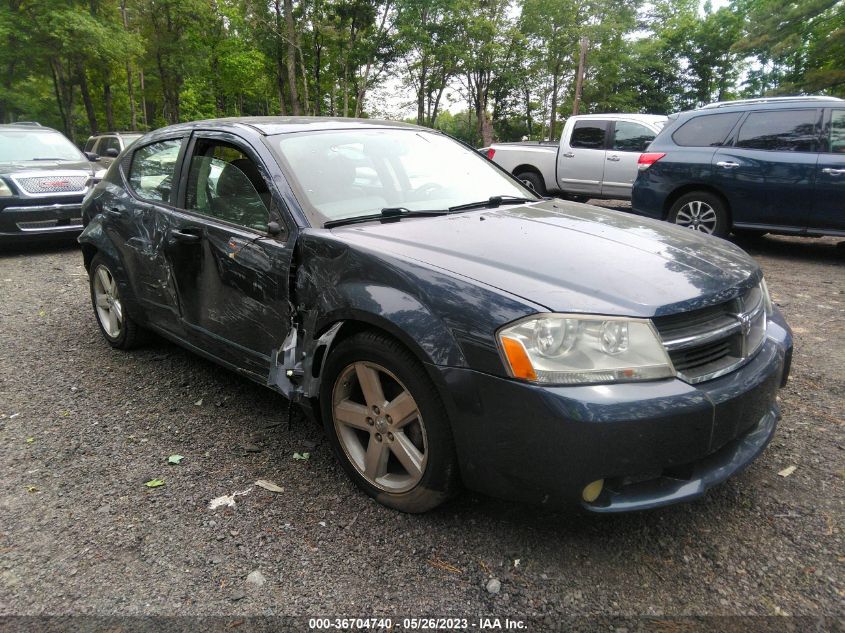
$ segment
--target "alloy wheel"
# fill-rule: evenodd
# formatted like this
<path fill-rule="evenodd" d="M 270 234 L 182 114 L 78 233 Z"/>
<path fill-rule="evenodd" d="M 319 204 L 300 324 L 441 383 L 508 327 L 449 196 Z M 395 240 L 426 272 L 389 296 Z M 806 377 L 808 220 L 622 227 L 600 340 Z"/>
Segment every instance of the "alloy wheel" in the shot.
<path fill-rule="evenodd" d="M 677 225 L 682 226 L 708 234 L 713 234 L 717 226 L 718 218 L 716 211 L 708 203 L 698 200 L 692 200 L 681 207 L 677 212 L 675 219 Z"/>
<path fill-rule="evenodd" d="M 428 446 L 425 426 L 418 406 L 412 394 L 396 376 L 384 367 L 370 361 L 358 361 L 347 366 L 338 376 L 332 394 L 332 408 L 334 428 L 345 455 L 364 478 L 372 485 L 391 493 L 402 493 L 410 490 L 418 484 L 425 472 Z"/>
<path fill-rule="evenodd" d="M 119 296 L 116 282 L 110 271 L 105 266 L 99 265 L 94 272 L 93 284 L 96 312 L 99 321 L 107 335 L 114 339 L 119 338 L 122 331 L 124 319 L 123 307 Z"/>

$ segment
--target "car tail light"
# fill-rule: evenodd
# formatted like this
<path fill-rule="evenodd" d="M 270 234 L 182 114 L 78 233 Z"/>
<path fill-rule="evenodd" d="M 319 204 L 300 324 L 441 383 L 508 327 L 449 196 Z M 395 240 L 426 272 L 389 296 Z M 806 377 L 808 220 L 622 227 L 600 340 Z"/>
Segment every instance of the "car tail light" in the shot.
<path fill-rule="evenodd" d="M 642 153 L 638 160 L 638 171 L 645 171 L 655 163 L 661 159 L 667 154 L 664 153 Z"/>
<path fill-rule="evenodd" d="M 492 148 L 488 148 L 486 155 L 488 159 L 488 160 L 492 160 L 495 154 L 495 149 L 491 147 Z"/>

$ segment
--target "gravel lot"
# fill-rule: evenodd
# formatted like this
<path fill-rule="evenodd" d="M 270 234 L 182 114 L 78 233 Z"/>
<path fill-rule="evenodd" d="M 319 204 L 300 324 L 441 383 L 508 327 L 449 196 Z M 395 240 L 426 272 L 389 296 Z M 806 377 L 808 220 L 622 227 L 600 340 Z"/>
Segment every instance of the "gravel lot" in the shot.
<path fill-rule="evenodd" d="M 695 503 L 634 515 L 605 517 L 524 507 L 465 493 L 442 509 L 423 516 L 402 515 L 377 505 L 348 483 L 318 430 L 281 397 L 159 339 L 130 354 L 111 350 L 98 334 L 79 250 L 70 245 L 0 253 L 0 597 L 0 614 L 249 615 L 538 615 L 552 622 L 563 616 L 785 615 L 828 616 L 841 627 L 845 594 L 843 515 L 845 495 L 845 244 L 833 239 L 766 238 L 740 243 L 762 263 L 772 294 L 795 330 L 796 348 L 792 379 L 781 395 L 784 417 L 774 442 L 751 468 Z M 231 508 L 207 509 L 210 499 L 246 489 Z M 277 494 L 253 485 L 260 478 L 278 483 L 285 491 Z M 267 581 L 259 587 L 245 580 L 256 569 Z M 491 577 L 502 583 L 498 594 L 485 589 Z M 157 477 L 166 483 L 152 490 L 143 484 Z M 172 454 L 185 456 L 180 465 L 167 464 Z M 777 474 L 790 465 L 797 468 L 787 478 Z M 293 459 L 294 452 L 311 454 L 308 460 Z"/>

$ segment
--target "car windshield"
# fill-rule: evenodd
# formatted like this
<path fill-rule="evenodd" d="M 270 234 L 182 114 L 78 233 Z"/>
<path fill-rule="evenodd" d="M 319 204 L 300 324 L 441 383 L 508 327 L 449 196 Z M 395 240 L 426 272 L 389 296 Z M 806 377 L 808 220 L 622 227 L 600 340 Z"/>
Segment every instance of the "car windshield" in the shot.
<path fill-rule="evenodd" d="M 407 211 L 437 210 L 489 199 L 493 196 L 535 198 L 534 194 L 517 183 L 476 152 L 441 134 L 412 129 L 365 129 L 361 130 L 337 130 L 276 135 L 268 140 L 287 173 L 293 176 L 293 188 L 314 226 L 321 226 L 327 222 L 376 214 L 385 208 L 401 208 Z"/>
<path fill-rule="evenodd" d="M 85 157 L 76 146 L 63 135 L 55 131 L 39 130 L 16 130 L 0 128 L 0 162 L 21 162 L 43 160 L 74 161 L 85 161 Z"/>

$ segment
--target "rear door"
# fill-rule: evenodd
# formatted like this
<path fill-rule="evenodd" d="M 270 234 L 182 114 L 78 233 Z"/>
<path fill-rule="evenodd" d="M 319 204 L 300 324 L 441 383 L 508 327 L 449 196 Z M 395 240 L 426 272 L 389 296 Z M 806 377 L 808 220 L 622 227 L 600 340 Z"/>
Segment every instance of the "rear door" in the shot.
<path fill-rule="evenodd" d="M 604 175 L 608 131 L 610 122 L 606 120 L 597 120 L 584 119 L 575 121 L 569 138 L 564 137 L 558 152 L 557 167 L 558 187 L 565 193 L 572 193 L 600 195 L 602 182 Z"/>
<path fill-rule="evenodd" d="M 638 172 L 637 163 L 639 156 L 648 146 L 655 137 L 657 133 L 640 122 L 621 120 L 613 121 L 610 134 L 610 146 L 606 153 L 603 181 L 601 190 L 602 196 L 630 199 L 632 186 Z"/>
<path fill-rule="evenodd" d="M 728 199 L 734 224 L 739 226 L 780 227 L 796 231 L 804 230 L 810 217 L 817 163 L 820 110 L 813 108 L 764 110 L 749 112 L 741 122 L 731 146 L 719 148 L 712 157 L 713 183 Z"/>
<path fill-rule="evenodd" d="M 267 380 L 273 350 L 280 347 L 289 328 L 288 278 L 293 246 L 287 242 L 289 222 L 281 211 L 281 197 L 275 192 L 269 170 L 257 151 L 238 136 L 214 132 L 199 132 L 192 138 L 180 185 L 180 209 L 168 213 L 166 254 L 178 294 L 180 314 L 187 340 L 208 353 L 257 379 Z M 272 237 L 267 234 L 271 217 L 284 227 L 282 234 Z"/>
<path fill-rule="evenodd" d="M 845 231 L 845 108 L 826 110 L 823 131 L 823 142 L 817 165 L 814 202 L 808 225 L 808 230 Z"/>

